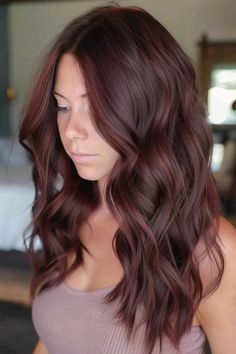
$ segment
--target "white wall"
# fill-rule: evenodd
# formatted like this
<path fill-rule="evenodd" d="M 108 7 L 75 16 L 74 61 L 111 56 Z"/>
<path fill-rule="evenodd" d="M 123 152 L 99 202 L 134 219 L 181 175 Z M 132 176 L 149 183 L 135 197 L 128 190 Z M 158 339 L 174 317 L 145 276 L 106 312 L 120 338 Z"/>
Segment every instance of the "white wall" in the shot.
<path fill-rule="evenodd" d="M 16 135 L 18 122 L 22 105 L 27 94 L 27 88 L 33 72 L 50 42 L 56 34 L 62 29 L 65 24 L 78 15 L 83 13 L 93 7 L 108 3 L 107 1 L 93 0 L 94 1 L 87 0 L 85 1 L 61 1 L 11 4 L 9 7 L 10 54 L 11 60 L 10 83 L 16 90 L 17 96 L 16 101 L 11 103 L 12 121 L 12 133 Z M 161 22 L 171 33 L 178 41 L 186 52 L 197 62 L 198 58 L 198 50 L 196 43 L 200 38 L 203 32 L 207 33 L 210 39 L 221 40 L 236 39 L 236 0 L 230 0 L 126 0 L 116 1 L 123 5 L 135 5 L 143 7 Z"/>

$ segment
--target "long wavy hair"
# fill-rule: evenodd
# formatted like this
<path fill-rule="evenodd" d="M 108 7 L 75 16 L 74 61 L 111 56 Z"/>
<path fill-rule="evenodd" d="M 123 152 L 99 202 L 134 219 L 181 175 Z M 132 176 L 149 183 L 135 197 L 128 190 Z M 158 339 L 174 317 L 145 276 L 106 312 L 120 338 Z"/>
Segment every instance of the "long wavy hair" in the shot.
<path fill-rule="evenodd" d="M 36 191 L 32 211 L 31 233 L 26 247 L 34 268 L 31 289 L 31 299 L 45 289 L 57 285 L 83 262 L 83 251 L 90 252 L 78 237 L 78 228 L 100 204 L 97 181 L 86 181 L 79 176 L 73 163 L 66 154 L 59 137 L 53 92 L 56 69 L 63 54 L 70 53 L 78 61 L 83 74 L 91 108 L 91 116 L 96 127 L 105 140 L 118 152 L 120 157 L 111 172 L 105 190 L 105 199 L 111 213 L 118 222 L 119 227 L 113 238 L 113 248 L 124 270 L 124 277 L 105 298 L 107 304 L 119 300 L 119 307 L 116 314 L 125 324 L 129 339 L 135 327 L 135 314 L 140 305 L 143 309 L 143 320 L 146 325 L 145 338 L 146 352 L 151 353 L 158 338 L 161 347 L 164 334 L 177 348 L 184 333 L 190 329 L 194 314 L 202 298 L 216 289 L 223 273 L 224 261 L 218 242 L 218 230 L 221 208 L 210 166 L 213 142 L 205 107 L 202 101 L 193 64 L 172 36 L 158 21 L 142 8 L 110 5 L 92 9 L 86 14 L 76 18 L 60 33 L 53 43 L 47 55 L 31 97 L 25 109 L 20 126 L 19 141 L 32 154 L 33 166 L 33 177 Z M 219 274 L 204 291 L 200 276 L 200 261 L 208 256 L 216 266 Z M 67 257 L 72 249 L 76 255 L 74 262 L 68 268 Z M 37 237 L 41 240 L 42 248 L 37 254 L 34 246 Z M 201 241 L 204 245 L 202 254 L 196 251 Z"/>

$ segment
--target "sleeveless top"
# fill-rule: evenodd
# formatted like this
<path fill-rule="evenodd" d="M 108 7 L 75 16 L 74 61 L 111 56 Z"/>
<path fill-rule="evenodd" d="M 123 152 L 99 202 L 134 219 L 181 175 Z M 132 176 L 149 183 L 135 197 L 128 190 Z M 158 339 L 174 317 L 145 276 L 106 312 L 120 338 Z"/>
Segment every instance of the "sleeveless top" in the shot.
<path fill-rule="evenodd" d="M 49 354 L 146 354 L 144 343 L 144 332 L 145 328 L 141 324 L 137 331 L 137 334 L 128 341 L 124 325 L 115 318 L 116 303 L 106 305 L 103 301 L 103 297 L 109 293 L 115 286 L 91 291 L 79 291 L 71 288 L 63 282 L 61 284 L 52 288 L 44 290 L 34 298 L 32 305 L 32 318 L 34 326 L 39 337 L 47 347 Z M 152 353 L 155 354 L 202 354 L 206 338 L 204 333 L 200 326 L 193 326 L 189 332 L 185 333 L 181 340 L 179 350 L 175 349 L 167 337 L 163 337 L 163 342 L 162 351 L 159 350 L 159 344 L 156 344 Z"/>

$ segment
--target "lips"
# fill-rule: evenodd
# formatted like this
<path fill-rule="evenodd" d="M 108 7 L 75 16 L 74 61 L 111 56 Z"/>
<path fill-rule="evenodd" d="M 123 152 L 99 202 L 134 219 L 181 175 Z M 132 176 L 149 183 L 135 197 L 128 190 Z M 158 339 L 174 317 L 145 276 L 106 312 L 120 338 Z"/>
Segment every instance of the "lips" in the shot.
<path fill-rule="evenodd" d="M 81 163 L 87 163 L 91 161 L 93 161 L 93 159 L 98 155 L 94 154 L 77 153 L 71 153 L 71 157 L 74 162 Z"/>
<path fill-rule="evenodd" d="M 80 153 L 78 153 L 72 152 L 71 154 L 74 156 L 97 156 L 94 154 Z"/>

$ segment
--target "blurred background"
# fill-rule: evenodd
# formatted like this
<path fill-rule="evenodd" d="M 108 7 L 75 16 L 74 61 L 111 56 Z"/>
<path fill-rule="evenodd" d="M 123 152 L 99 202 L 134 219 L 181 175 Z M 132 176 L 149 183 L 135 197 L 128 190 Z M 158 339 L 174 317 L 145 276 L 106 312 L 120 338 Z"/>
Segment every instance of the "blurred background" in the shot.
<path fill-rule="evenodd" d="M 43 57 L 55 36 L 70 20 L 96 6 L 108 4 L 108 2 L 99 0 L 49 1 L 0 1 L 0 350 L 0 354 L 21 353 L 31 353 L 37 339 L 31 322 L 29 293 L 30 269 L 24 250 L 23 232 L 30 221 L 30 210 L 34 195 L 34 191 L 31 176 L 31 163 L 17 140 L 19 120 L 24 102 L 27 97 L 34 82 L 34 74 L 41 62 Z M 208 120 L 214 136 L 214 147 L 211 167 L 215 177 L 218 192 L 221 199 L 223 214 L 236 226 L 236 23 L 235 19 L 236 9 L 236 0 L 145 0 L 127 1 L 116 1 L 122 5 L 135 5 L 143 7 L 161 22 L 177 40 L 195 64 L 209 114 Z"/>

